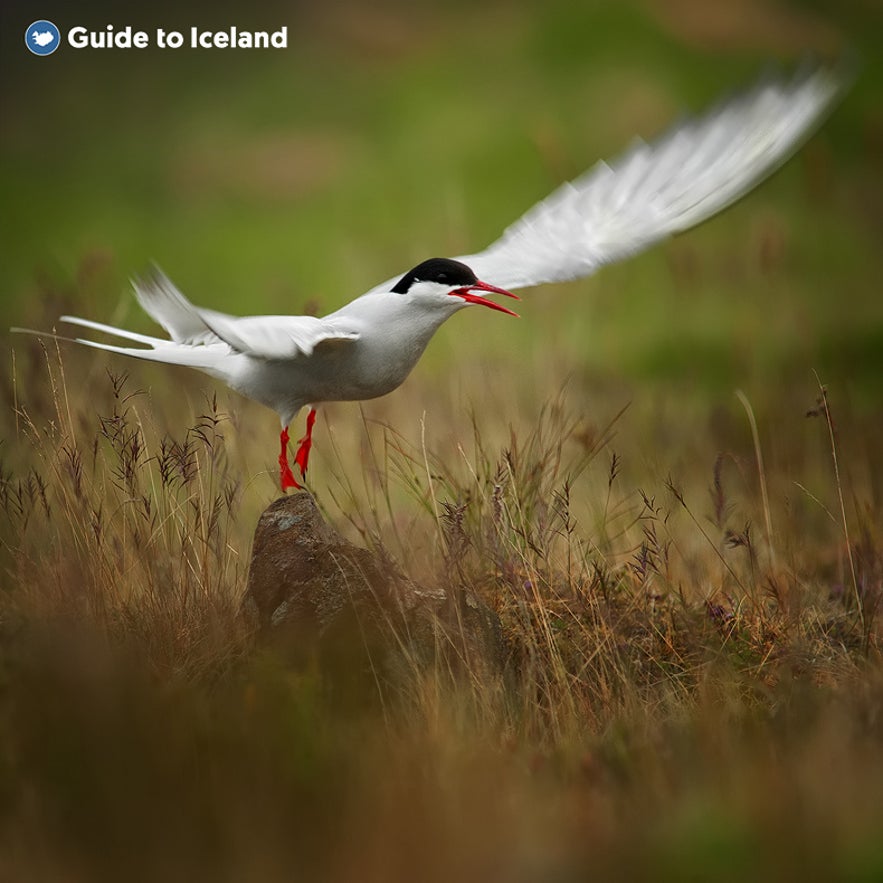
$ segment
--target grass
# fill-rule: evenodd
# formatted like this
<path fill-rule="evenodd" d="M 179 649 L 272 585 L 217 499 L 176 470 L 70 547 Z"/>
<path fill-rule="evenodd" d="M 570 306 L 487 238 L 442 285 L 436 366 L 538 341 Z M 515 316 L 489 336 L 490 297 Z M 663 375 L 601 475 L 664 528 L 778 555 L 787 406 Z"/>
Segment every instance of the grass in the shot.
<path fill-rule="evenodd" d="M 236 312 L 324 311 L 428 253 L 469 251 L 587 162 L 752 78 L 765 59 L 829 40 L 856 46 L 865 61 L 853 92 L 798 158 L 744 202 L 694 232 L 585 281 L 527 293 L 519 322 L 490 314 L 458 316 L 438 334 L 412 378 L 392 396 L 362 405 L 331 405 L 320 411 L 309 484 L 327 519 L 354 541 L 387 553 L 418 583 L 469 586 L 503 621 L 507 672 L 418 670 L 401 694 L 354 704 L 312 666 L 293 667 L 253 634 L 239 609 L 257 516 L 276 496 L 276 416 L 184 370 L 124 362 L 46 340 L 12 339 L 0 390 L 0 877 L 17 880 L 562 879 L 879 879 L 883 871 L 883 787 L 879 597 L 883 589 L 880 344 L 879 33 L 859 6 L 750 4 L 722 38 L 690 5 L 525 3 L 469 9 L 288 10 L 296 52 L 238 57 L 233 77 L 222 56 L 62 56 L 51 69 L 3 52 L 5 83 L 0 193 L 4 201 L 0 319 L 46 329 L 66 312 L 151 330 L 126 291 L 126 277 L 155 258 L 196 301 Z"/>
<path fill-rule="evenodd" d="M 7 404 L 19 428 L 2 468 L 3 648 L 4 868 L 15 879 L 289 878 L 294 863 L 308 879 L 579 878 L 589 869 L 630 879 L 835 877 L 873 880 L 881 869 L 880 638 L 881 508 L 867 481 L 873 469 L 848 443 L 880 432 L 879 416 L 855 415 L 823 389 L 775 445 L 762 439 L 769 420 L 746 400 L 734 404 L 727 446 L 717 449 L 722 429 L 694 417 L 690 467 L 665 476 L 619 452 L 636 406 L 595 425 L 572 412 L 574 395 L 567 390 L 539 411 L 536 428 L 495 440 L 473 413 L 469 440 L 434 444 L 428 430 L 414 441 L 364 412 L 362 470 L 334 467 L 315 490 L 330 519 L 404 562 L 410 576 L 430 583 L 467 585 L 497 611 L 503 623 L 509 663 L 502 678 L 477 668 L 464 678 L 438 670 L 416 672 L 402 694 L 353 706 L 314 668 L 293 669 L 257 641 L 238 611 L 251 533 L 261 504 L 272 498 L 272 470 L 251 483 L 241 447 L 253 444 L 247 421 L 239 428 L 215 399 L 204 400 L 182 434 L 179 408 L 171 430 L 156 422 L 163 409 L 125 375 L 106 372 L 85 393 L 69 379 L 86 371 L 89 357 L 32 341 L 16 349 L 16 377 L 41 377 Z M 197 400 L 201 382 L 183 376 L 181 392 Z"/>

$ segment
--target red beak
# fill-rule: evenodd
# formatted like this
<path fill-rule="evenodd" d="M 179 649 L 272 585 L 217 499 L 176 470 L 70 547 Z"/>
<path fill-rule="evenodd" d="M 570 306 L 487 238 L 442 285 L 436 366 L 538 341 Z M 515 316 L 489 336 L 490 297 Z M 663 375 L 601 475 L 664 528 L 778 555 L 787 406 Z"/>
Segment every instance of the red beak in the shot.
<path fill-rule="evenodd" d="M 473 292 L 478 290 L 507 296 L 519 300 L 518 296 L 506 290 L 481 281 L 477 281 L 469 286 L 456 289 L 450 292 L 453 295 L 460 297 L 468 303 L 482 305 L 507 314 L 517 318 L 518 314 L 501 305 L 494 302 Z"/>

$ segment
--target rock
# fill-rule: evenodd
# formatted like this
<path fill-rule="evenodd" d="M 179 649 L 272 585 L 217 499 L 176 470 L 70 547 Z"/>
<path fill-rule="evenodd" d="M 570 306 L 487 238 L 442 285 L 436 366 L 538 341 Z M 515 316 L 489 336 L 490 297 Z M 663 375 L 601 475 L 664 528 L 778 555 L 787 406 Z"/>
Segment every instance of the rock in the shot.
<path fill-rule="evenodd" d="M 500 622 L 496 614 L 470 592 L 422 588 L 401 574 L 394 562 L 348 541 L 324 520 L 309 492 L 301 491 L 275 500 L 259 518 L 243 607 L 265 636 L 292 658 L 305 662 L 316 658 L 324 670 L 351 676 L 400 680 L 404 674 L 443 658 L 448 666 L 466 665 L 471 670 L 496 671 L 502 669 L 504 652 Z"/>

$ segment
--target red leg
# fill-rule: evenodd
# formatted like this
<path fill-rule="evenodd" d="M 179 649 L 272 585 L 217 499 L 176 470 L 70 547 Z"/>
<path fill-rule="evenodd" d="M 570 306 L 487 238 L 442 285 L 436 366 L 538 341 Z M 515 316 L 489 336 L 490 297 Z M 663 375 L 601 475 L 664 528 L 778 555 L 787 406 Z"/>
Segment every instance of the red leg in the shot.
<path fill-rule="evenodd" d="M 287 426 L 280 433 L 280 439 L 281 449 L 279 457 L 280 475 L 280 482 L 283 492 L 293 488 L 301 488 L 301 486 L 294 477 L 288 464 L 287 453 L 289 438 Z"/>
<path fill-rule="evenodd" d="M 316 410 L 312 407 L 308 414 L 306 424 L 306 435 L 299 442 L 299 447 L 295 456 L 295 462 L 300 469 L 302 477 L 305 477 L 310 452 L 312 444 L 312 433 L 316 418 Z"/>

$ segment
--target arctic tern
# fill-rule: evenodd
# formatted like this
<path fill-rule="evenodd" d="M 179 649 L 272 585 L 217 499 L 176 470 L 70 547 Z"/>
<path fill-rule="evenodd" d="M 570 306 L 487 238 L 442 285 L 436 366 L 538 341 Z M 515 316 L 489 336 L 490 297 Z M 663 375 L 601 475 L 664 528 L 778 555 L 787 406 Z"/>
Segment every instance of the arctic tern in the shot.
<path fill-rule="evenodd" d="M 514 312 L 484 296 L 494 294 L 518 298 L 509 290 L 589 276 L 601 266 L 630 256 L 670 235 L 692 227 L 732 204 L 786 161 L 821 122 L 845 88 L 846 78 L 835 68 L 814 65 L 787 79 L 765 77 L 753 89 L 724 101 L 703 116 L 682 121 L 651 144 L 638 140 L 610 165 L 601 162 L 530 209 L 484 251 L 454 259 L 432 258 L 374 288 L 325 317 L 279 315 L 236 317 L 193 305 L 160 271 L 132 283 L 141 307 L 168 333 L 170 339 L 161 339 L 73 316 L 62 316 L 61 321 L 130 341 L 139 346 L 119 346 L 76 337 L 77 343 L 142 359 L 196 368 L 277 412 L 281 421 L 279 466 L 282 491 L 300 487 L 288 463 L 288 427 L 303 408 L 309 406 L 305 433 L 293 458 L 303 480 L 307 469 L 317 405 L 324 402 L 372 399 L 390 392 L 403 383 L 441 323 L 468 306 L 480 305 L 515 316 Z"/>

